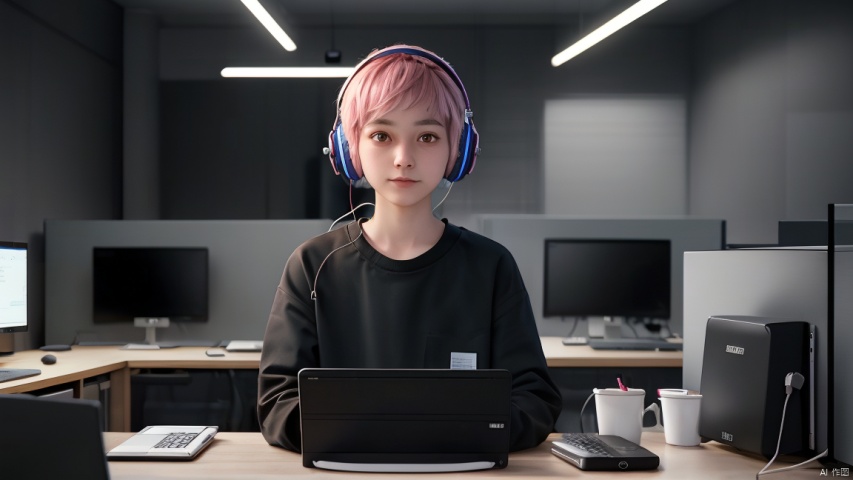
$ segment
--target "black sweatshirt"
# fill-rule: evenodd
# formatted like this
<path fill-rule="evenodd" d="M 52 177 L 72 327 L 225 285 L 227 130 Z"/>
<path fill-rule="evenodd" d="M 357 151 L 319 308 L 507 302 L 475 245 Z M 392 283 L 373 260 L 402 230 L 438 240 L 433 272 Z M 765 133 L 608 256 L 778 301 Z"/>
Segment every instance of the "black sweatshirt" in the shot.
<path fill-rule="evenodd" d="M 512 374 L 511 451 L 537 446 L 551 432 L 561 409 L 561 395 L 549 376 L 526 289 L 512 255 L 497 242 L 446 222 L 444 233 L 436 245 L 422 255 L 410 260 L 392 260 L 375 251 L 360 233 L 360 224 L 354 223 L 306 241 L 289 258 L 275 296 L 265 336 L 260 365 L 258 415 L 262 433 L 269 443 L 299 452 L 301 444 L 297 381 L 298 370 L 308 367 L 371 368 L 449 368 L 452 352 L 476 353 L 476 368 L 506 369 Z"/>

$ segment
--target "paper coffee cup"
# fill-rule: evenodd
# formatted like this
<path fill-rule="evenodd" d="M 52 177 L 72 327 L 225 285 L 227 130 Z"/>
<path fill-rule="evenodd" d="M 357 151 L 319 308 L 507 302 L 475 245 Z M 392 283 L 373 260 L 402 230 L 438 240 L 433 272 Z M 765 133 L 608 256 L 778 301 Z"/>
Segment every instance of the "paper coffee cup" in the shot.
<path fill-rule="evenodd" d="M 700 410 L 702 395 L 676 391 L 666 391 L 669 389 L 661 389 L 660 391 L 665 440 L 668 444 L 680 446 L 695 446 L 700 444 L 699 425 Z"/>

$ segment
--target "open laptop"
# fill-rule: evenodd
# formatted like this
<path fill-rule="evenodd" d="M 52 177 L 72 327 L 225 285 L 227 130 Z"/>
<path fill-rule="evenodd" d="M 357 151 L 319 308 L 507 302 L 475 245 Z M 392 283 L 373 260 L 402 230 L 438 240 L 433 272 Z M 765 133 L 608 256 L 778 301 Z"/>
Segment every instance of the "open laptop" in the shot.
<path fill-rule="evenodd" d="M 302 369 L 298 375 L 301 421 L 303 466 L 335 470 L 373 472 L 445 472 L 503 468 L 507 466 L 510 437 L 510 407 L 511 375 L 505 370 L 382 369 Z"/>
<path fill-rule="evenodd" d="M 148 426 L 108 452 L 106 457 L 111 460 L 192 460 L 211 442 L 218 431 L 218 427 L 214 426 Z"/>
<path fill-rule="evenodd" d="M 0 394 L 0 476 L 5 479 L 30 478 L 68 478 L 72 473 L 75 477 L 96 480 L 107 480 L 109 476 L 102 434 L 100 405 L 97 401 L 76 399 L 42 398 L 26 394 Z"/>

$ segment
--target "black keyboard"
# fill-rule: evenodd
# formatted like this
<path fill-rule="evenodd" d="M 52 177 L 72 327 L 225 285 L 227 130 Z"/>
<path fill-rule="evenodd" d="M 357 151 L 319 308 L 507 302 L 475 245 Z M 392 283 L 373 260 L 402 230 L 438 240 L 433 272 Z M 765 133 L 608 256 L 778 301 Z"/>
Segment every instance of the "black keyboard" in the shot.
<path fill-rule="evenodd" d="M 613 457 L 606 443 L 603 442 L 599 436 L 593 435 L 574 433 L 568 433 L 563 435 L 560 441 L 576 449 L 576 453 L 580 455 L 593 456 Z"/>
<path fill-rule="evenodd" d="M 37 375 L 41 374 L 41 370 L 37 369 L 0 369 L 0 382 L 4 382 Z"/>
<path fill-rule="evenodd" d="M 683 343 L 670 342 L 664 339 L 640 338 L 599 339 L 592 338 L 588 342 L 589 346 L 594 349 L 605 350 L 670 350 L 677 351 L 683 349 Z"/>
<path fill-rule="evenodd" d="M 563 433 L 559 439 L 552 441 L 551 453 L 583 470 L 639 470 L 654 469 L 659 466 L 659 457 L 655 454 L 640 446 L 621 437 L 610 435 L 600 435 L 592 433 Z"/>
<path fill-rule="evenodd" d="M 194 433 L 175 432 L 169 434 L 162 440 L 153 447 L 155 448 L 184 448 L 196 438 L 198 434 Z"/>

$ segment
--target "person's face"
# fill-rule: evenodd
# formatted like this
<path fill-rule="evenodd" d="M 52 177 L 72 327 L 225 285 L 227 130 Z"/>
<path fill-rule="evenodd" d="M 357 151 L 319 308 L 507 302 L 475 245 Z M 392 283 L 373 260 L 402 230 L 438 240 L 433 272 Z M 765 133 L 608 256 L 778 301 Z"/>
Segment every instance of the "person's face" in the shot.
<path fill-rule="evenodd" d="M 447 129 L 426 106 L 415 106 L 405 109 L 396 109 L 366 124 L 362 130 L 359 142 L 359 155 L 364 176 L 375 190 L 377 196 L 399 206 L 412 206 L 424 201 L 429 202 L 431 193 L 444 176 L 450 153 L 450 143 L 447 137 Z"/>

